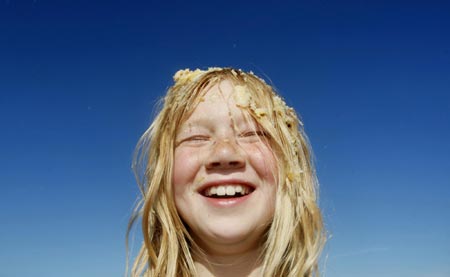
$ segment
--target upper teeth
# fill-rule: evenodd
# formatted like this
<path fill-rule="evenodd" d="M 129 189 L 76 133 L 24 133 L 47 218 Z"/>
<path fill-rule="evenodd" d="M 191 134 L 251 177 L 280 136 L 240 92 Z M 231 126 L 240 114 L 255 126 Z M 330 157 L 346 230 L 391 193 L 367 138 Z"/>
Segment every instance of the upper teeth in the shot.
<path fill-rule="evenodd" d="M 216 195 L 219 196 L 223 196 L 227 195 L 232 196 L 236 194 L 236 193 L 240 193 L 241 195 L 245 195 L 249 193 L 249 188 L 245 186 L 237 185 L 222 185 L 218 186 L 214 186 L 206 189 L 205 191 L 205 195 L 208 196 Z"/>

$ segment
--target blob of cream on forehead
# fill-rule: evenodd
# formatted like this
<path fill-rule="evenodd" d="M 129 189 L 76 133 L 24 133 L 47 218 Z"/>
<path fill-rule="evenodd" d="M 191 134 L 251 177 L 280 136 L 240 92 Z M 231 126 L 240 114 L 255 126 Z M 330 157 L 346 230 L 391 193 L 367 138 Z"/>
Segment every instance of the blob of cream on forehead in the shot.
<path fill-rule="evenodd" d="M 237 106 L 243 108 L 247 108 L 250 106 L 251 96 L 246 86 L 241 85 L 237 85 L 234 87 L 233 96 L 234 100 Z"/>
<path fill-rule="evenodd" d="M 267 108 L 257 107 L 254 101 L 252 101 L 252 96 L 247 87 L 248 86 L 242 85 L 236 85 L 234 89 L 234 91 L 233 96 L 237 106 L 243 108 L 252 110 L 256 116 L 260 118 L 266 115 L 267 115 Z"/>

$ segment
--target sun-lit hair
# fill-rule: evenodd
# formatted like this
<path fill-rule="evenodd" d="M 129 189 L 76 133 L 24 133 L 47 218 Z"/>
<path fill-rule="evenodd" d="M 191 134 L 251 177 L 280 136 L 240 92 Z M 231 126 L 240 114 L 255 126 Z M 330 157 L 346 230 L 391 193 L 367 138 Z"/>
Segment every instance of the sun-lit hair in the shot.
<path fill-rule="evenodd" d="M 317 180 L 312 160 L 310 145 L 303 130 L 303 125 L 293 109 L 287 106 L 280 96 L 275 93 L 274 89 L 254 74 L 231 68 L 211 68 L 207 70 L 179 70 L 174 77 L 175 84 L 170 88 L 163 100 L 162 108 L 137 145 L 133 162 L 133 167 L 142 195 L 130 220 L 127 237 L 127 246 L 130 229 L 139 218 L 142 222 L 142 229 L 144 241 L 131 269 L 126 271 L 133 276 L 196 276 L 196 271 L 192 254 L 197 247 L 178 214 L 173 197 L 172 176 L 174 157 L 175 140 L 178 128 L 189 116 L 203 97 L 208 88 L 225 80 L 231 81 L 235 87 L 236 105 L 261 126 L 264 131 L 268 133 L 269 141 L 278 163 L 278 182 L 273 220 L 265 234 L 261 260 L 263 276 L 317 276 L 319 256 L 325 241 L 322 218 L 317 202 Z"/>

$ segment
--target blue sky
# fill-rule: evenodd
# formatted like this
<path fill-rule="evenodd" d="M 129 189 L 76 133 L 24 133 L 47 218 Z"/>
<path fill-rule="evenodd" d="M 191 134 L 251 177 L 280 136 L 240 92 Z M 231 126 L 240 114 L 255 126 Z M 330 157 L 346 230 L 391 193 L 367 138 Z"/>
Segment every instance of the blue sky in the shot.
<path fill-rule="evenodd" d="M 321 203 L 330 237 L 324 252 L 322 271 L 328 277 L 376 276 L 441 277 L 450 276 L 450 115 L 450 4 L 446 1 L 265 1 L 241 3 L 237 1 L 197 2 L 185 1 L 88 1 L 0 0 L 0 123 L 2 127 L 0 150 L 0 277 L 35 276 L 121 276 L 124 270 L 125 252 L 124 238 L 129 215 L 138 191 L 130 167 L 133 149 L 139 137 L 151 121 L 153 107 L 169 85 L 175 70 L 188 67 L 231 66 L 253 71 L 270 79 L 289 104 L 301 114 L 314 149 L 321 188 Z"/>

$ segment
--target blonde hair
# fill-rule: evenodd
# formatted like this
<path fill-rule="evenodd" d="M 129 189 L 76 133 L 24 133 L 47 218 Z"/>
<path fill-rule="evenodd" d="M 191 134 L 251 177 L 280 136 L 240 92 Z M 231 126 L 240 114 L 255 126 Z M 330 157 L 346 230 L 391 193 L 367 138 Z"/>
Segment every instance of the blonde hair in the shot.
<path fill-rule="evenodd" d="M 274 215 L 273 220 L 267 230 L 261 259 L 263 276 L 318 276 L 318 259 L 325 240 L 322 218 L 317 203 L 317 180 L 312 160 L 311 149 L 301 122 L 294 111 L 275 93 L 274 89 L 254 74 L 230 68 L 211 68 L 207 70 L 179 70 L 174 77 L 175 83 L 168 91 L 163 101 L 162 109 L 140 139 L 135 152 L 133 167 L 142 195 L 130 220 L 127 235 L 127 249 L 129 233 L 136 220 L 141 218 L 144 241 L 131 269 L 131 276 L 196 276 L 196 271 L 191 251 L 197 247 L 179 216 L 173 198 L 172 175 L 175 140 L 177 129 L 193 111 L 207 88 L 224 80 L 230 80 L 235 86 L 235 90 L 240 96 L 237 105 L 248 113 L 269 135 L 271 145 L 278 162 L 278 182 Z"/>

